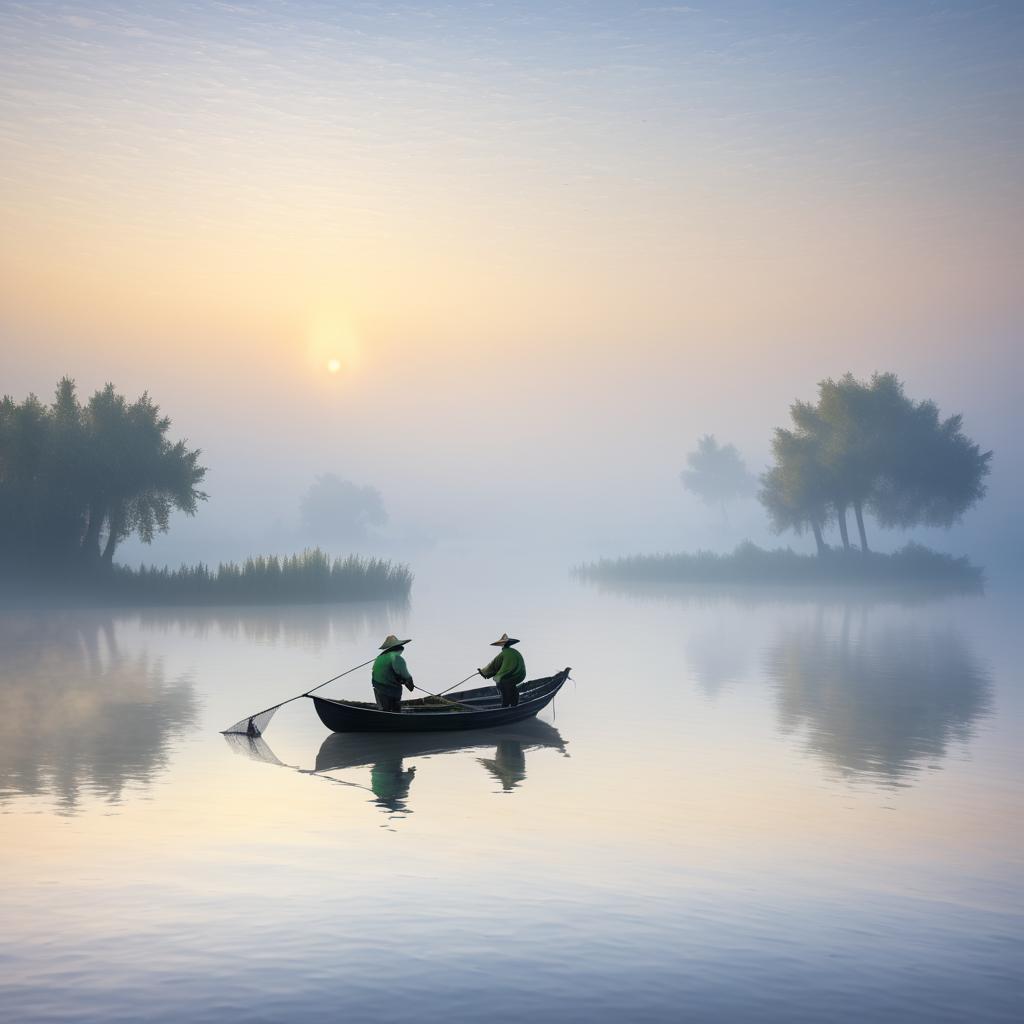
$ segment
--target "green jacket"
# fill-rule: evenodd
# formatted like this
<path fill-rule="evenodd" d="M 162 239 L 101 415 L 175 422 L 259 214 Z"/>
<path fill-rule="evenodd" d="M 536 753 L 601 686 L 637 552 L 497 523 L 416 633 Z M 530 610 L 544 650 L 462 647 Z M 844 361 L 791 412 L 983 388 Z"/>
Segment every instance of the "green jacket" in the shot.
<path fill-rule="evenodd" d="M 505 647 L 486 667 L 480 670 L 480 674 L 485 678 L 494 678 L 496 684 L 512 684 L 517 685 L 526 679 L 526 669 L 525 662 L 519 651 L 512 647 Z"/>
<path fill-rule="evenodd" d="M 380 654 L 374 661 L 372 668 L 372 685 L 389 696 L 400 696 L 403 684 L 412 688 L 413 679 L 399 649 L 391 649 Z"/>

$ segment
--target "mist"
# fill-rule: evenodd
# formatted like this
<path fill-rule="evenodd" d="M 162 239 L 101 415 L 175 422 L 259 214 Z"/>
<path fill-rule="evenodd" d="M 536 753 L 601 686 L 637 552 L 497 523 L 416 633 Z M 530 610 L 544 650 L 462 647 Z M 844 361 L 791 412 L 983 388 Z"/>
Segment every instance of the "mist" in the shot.
<path fill-rule="evenodd" d="M 1024 4 L 1005 0 L 690 0 L 244 0 L 38 0 L 0 4 L 0 821 L 0 1006 L 22 1024 L 345 1019 L 443 1024 L 652 1021 L 1000 1022 L 1019 1018 L 1024 955 L 1020 630 L 1024 488 Z"/>
<path fill-rule="evenodd" d="M 330 538 L 333 547 L 415 559 L 416 552 L 439 543 L 494 542 L 532 551 L 567 567 L 591 556 L 674 550 L 730 550 L 742 540 L 812 550 L 810 538 L 771 534 L 765 511 L 753 497 L 730 503 L 727 520 L 681 487 L 679 473 L 698 436 L 707 431 L 738 448 L 749 470 L 757 475 L 767 467 L 772 429 L 786 424 L 791 401 L 812 398 L 818 377 L 841 375 L 850 364 L 838 350 L 817 371 L 771 384 L 764 374 L 707 371 L 700 380 L 680 367 L 676 375 L 623 373 L 616 379 L 596 380 L 580 370 L 555 377 L 520 365 L 513 374 L 497 370 L 461 376 L 433 394 L 434 412 L 418 393 L 417 381 L 390 374 L 384 382 L 360 381 L 312 408 L 297 399 L 281 403 L 267 416 L 267 384 L 247 376 L 232 397 L 233 416 L 225 419 L 198 394 L 153 391 L 179 434 L 203 449 L 208 498 L 194 518 L 175 516 L 170 532 L 148 545 L 125 545 L 121 558 L 159 564 L 241 557 L 254 551 L 291 551 L 323 540 L 302 528 L 301 499 L 318 476 L 327 473 L 380 492 L 389 520 L 359 536 Z M 908 391 L 914 398 L 934 397 L 943 415 L 962 412 L 967 432 L 994 455 L 987 497 L 954 529 L 871 530 L 875 548 L 888 551 L 912 539 L 975 558 L 995 573 L 1019 564 L 1013 517 L 1019 500 L 1022 465 L 1014 433 L 1013 382 L 1021 371 L 1019 354 L 1006 350 L 999 381 L 957 376 L 952 365 L 940 378 L 933 363 L 903 370 Z M 488 399 L 490 389 L 515 393 L 511 408 Z M 374 415 L 377 403 L 388 403 L 387 416 Z M 46 381 L 33 388 L 45 395 Z"/>
<path fill-rule="evenodd" d="M 673 373 L 625 370 L 615 378 L 597 379 L 583 368 L 556 375 L 520 363 L 512 373 L 499 369 L 454 374 L 424 400 L 421 381 L 395 372 L 376 382 L 370 374 L 310 403 L 286 394 L 272 400 L 275 382 L 242 368 L 228 396 L 160 380 L 133 385 L 148 390 L 173 422 L 172 432 L 202 449 L 208 498 L 194 518 L 175 516 L 170 532 L 148 545 L 125 545 L 121 558 L 159 564 L 238 557 L 254 550 L 290 550 L 317 540 L 301 530 L 300 500 L 318 475 L 329 473 L 381 492 L 389 522 L 353 539 L 352 548 L 407 554 L 430 543 L 489 540 L 541 551 L 567 564 L 589 555 L 700 548 L 727 550 L 743 539 L 807 549 L 808 539 L 771 536 L 764 511 L 753 498 L 730 505 L 728 523 L 679 485 L 686 454 L 704 431 L 738 447 L 751 473 L 767 467 L 772 429 L 787 422 L 790 402 L 812 397 L 817 380 L 849 369 L 841 347 L 821 358 L 820 368 L 772 382 L 769 373 L 686 369 L 689 354 L 680 347 Z M 944 415 L 961 412 L 970 435 L 995 452 L 987 497 L 954 530 L 874 531 L 875 546 L 887 550 L 911 538 L 976 557 L 994 570 L 1007 566 L 1018 547 L 1013 519 L 1024 477 L 1015 428 L 1015 381 L 1023 378 L 1019 350 L 1008 346 L 988 371 L 989 379 L 957 372 L 953 357 L 941 375 L 931 359 L 870 363 L 869 370 L 900 365 L 910 395 L 935 398 Z M 55 380 L 21 369 L 19 390 L 47 396 Z M 111 379 L 131 394 L 132 386 L 112 372 Z M 753 345 L 746 366 L 755 362 L 760 350 Z M 76 375 L 88 389 L 90 374 Z M 229 396 L 230 416 L 221 410 Z"/>
<path fill-rule="evenodd" d="M 47 397 L 62 374 L 87 393 L 109 381 L 130 397 L 148 390 L 182 436 L 203 450 L 209 501 L 150 545 L 128 544 L 122 558 L 161 564 L 302 545 L 298 504 L 315 477 L 328 473 L 381 492 L 390 521 L 354 546 L 407 554 L 426 544 L 488 540 L 526 548 L 567 564 L 584 555 L 773 543 L 756 502 L 738 503 L 728 530 L 678 485 L 685 454 L 702 433 L 736 445 L 753 474 L 768 465 L 771 433 L 823 378 L 894 371 L 914 398 L 933 398 L 945 415 L 962 412 L 967 433 L 995 454 L 987 499 L 954 531 L 916 536 L 1005 568 L 1018 548 L 1010 521 L 1021 500 L 1019 434 L 1021 213 L 1020 68 L 1013 47 L 1019 11 L 933 13 L 928 4 L 816 15 L 812 5 L 770 15 L 757 4 L 740 4 L 723 20 L 698 10 L 527 5 L 507 13 L 496 33 L 478 18 L 435 9 L 397 21 L 297 4 L 285 22 L 271 9 L 130 15 L 113 3 L 75 14 L 47 3 L 5 19 L 5 82 L 14 101 L 2 116 L 11 147 L 1 222 L 0 380 L 6 393 Z M 82 119 L 70 97 L 88 84 L 92 118 Z M 882 549 L 906 539 L 885 533 Z"/>

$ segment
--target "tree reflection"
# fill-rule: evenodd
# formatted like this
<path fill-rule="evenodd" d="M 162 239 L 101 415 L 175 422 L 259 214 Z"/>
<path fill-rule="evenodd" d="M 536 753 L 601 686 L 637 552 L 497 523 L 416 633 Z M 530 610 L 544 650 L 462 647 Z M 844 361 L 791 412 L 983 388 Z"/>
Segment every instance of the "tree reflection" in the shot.
<path fill-rule="evenodd" d="M 687 660 L 697 683 L 705 695 L 710 698 L 717 698 L 726 687 L 744 675 L 748 666 L 749 650 L 745 645 L 736 643 L 734 639 L 735 619 L 726 619 L 712 628 L 697 632 L 687 638 L 686 649 Z"/>
<path fill-rule="evenodd" d="M 991 712 L 991 686 L 987 674 L 957 630 L 919 622 L 875 621 L 862 608 L 859 615 L 847 608 L 834 626 L 821 609 L 810 626 L 784 628 L 767 656 L 767 671 L 776 684 L 780 727 L 784 733 L 805 732 L 808 747 L 845 773 L 898 781 L 943 758 L 951 742 L 966 743 L 977 720 Z"/>
<path fill-rule="evenodd" d="M 338 643 L 352 643 L 391 630 L 401 630 L 408 619 L 410 605 L 407 600 L 350 602 L 338 604 L 258 607 L 173 608 L 143 609 L 137 612 L 137 619 L 144 628 L 159 631 L 181 630 L 204 639 L 214 630 L 223 636 L 264 644 L 288 643 L 319 650 Z"/>
<path fill-rule="evenodd" d="M 73 613 L 51 613 L 0 616 L 0 802 L 16 795 L 53 797 L 62 813 L 74 813 L 84 795 L 95 795 L 114 803 L 120 800 L 126 785 L 148 783 L 167 766 L 172 740 L 195 726 L 198 708 L 191 683 L 184 679 L 166 680 L 160 663 L 143 654 L 125 655 L 119 651 L 113 619 Z"/>

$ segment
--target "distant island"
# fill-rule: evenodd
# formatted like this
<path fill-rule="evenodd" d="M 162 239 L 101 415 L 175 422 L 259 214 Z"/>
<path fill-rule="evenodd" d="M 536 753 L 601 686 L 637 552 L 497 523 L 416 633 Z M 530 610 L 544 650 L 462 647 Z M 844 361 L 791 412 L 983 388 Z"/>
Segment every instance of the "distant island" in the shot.
<path fill-rule="evenodd" d="M 185 605 L 295 603 L 408 598 L 413 577 L 408 567 L 385 560 L 355 556 L 333 558 L 316 547 L 289 556 L 263 555 L 211 568 L 203 564 L 175 569 L 126 567 L 113 561 L 118 545 L 133 534 L 146 543 L 167 530 L 174 511 L 193 516 L 207 496 L 199 487 L 208 471 L 199 462 L 201 451 L 167 437 L 171 422 L 146 393 L 131 403 L 109 383 L 82 405 L 73 380 L 65 377 L 58 384 L 53 402 L 47 406 L 33 394 L 20 403 L 6 395 L 0 402 L 0 599 L 7 603 L 52 598 L 108 603 Z"/>
<path fill-rule="evenodd" d="M 703 583 L 712 584 L 906 584 L 910 583 L 967 590 L 979 589 L 984 581 L 983 570 L 964 557 L 956 557 L 911 543 L 891 554 L 855 552 L 852 556 L 836 549 L 817 555 L 800 554 L 789 548 L 767 550 L 745 541 L 729 554 L 707 552 L 642 555 L 601 560 L 576 567 L 573 573 L 578 579 L 600 583 L 639 584 Z"/>
<path fill-rule="evenodd" d="M 983 571 L 966 560 L 911 543 L 890 554 L 872 552 L 868 543 L 866 517 L 870 513 L 881 527 L 951 526 L 983 498 L 992 456 L 964 434 L 960 415 L 941 418 L 935 402 L 910 400 L 897 376 L 885 372 L 862 382 L 849 375 L 820 382 L 816 403 L 798 401 L 790 407 L 792 426 L 776 429 L 772 442 L 773 463 L 758 479 L 748 472 L 734 445 L 720 445 L 711 434 L 701 438 L 681 476 L 684 486 L 726 516 L 726 502 L 755 493 L 766 511 L 773 532 L 812 533 L 816 548 L 814 556 L 787 549 L 766 550 L 746 541 L 729 554 L 706 552 L 627 556 L 600 560 L 574 569 L 579 579 L 618 583 L 922 583 L 973 588 L 982 585 Z M 829 545 L 825 534 L 833 524 L 838 530 L 840 546 Z M 851 541 L 847 516 L 853 510 L 859 543 Z"/>

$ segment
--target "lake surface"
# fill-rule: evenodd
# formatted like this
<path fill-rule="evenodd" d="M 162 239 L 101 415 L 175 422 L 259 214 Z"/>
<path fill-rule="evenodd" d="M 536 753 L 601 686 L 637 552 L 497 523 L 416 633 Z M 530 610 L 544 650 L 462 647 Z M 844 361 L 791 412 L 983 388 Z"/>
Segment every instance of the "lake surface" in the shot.
<path fill-rule="evenodd" d="M 574 583 L 559 564 L 540 569 L 510 553 L 449 549 L 421 561 L 410 604 L 189 611 L 2 613 L 0 625 L 0 1018 L 13 1021 L 678 1021 L 1011 1021 L 1022 1017 L 1024 947 L 1021 605 L 1012 589 L 965 597 L 706 589 L 614 592 Z M 227 741 L 217 730 L 370 657 L 388 631 L 414 637 L 406 655 L 418 683 L 444 689 L 490 658 L 488 642 L 505 630 L 518 637 L 532 677 L 572 665 L 574 679 L 536 725 L 402 748 L 328 734 L 305 699 L 280 711 L 260 744 Z M 367 669 L 325 689 L 325 694 L 367 698 Z"/>

